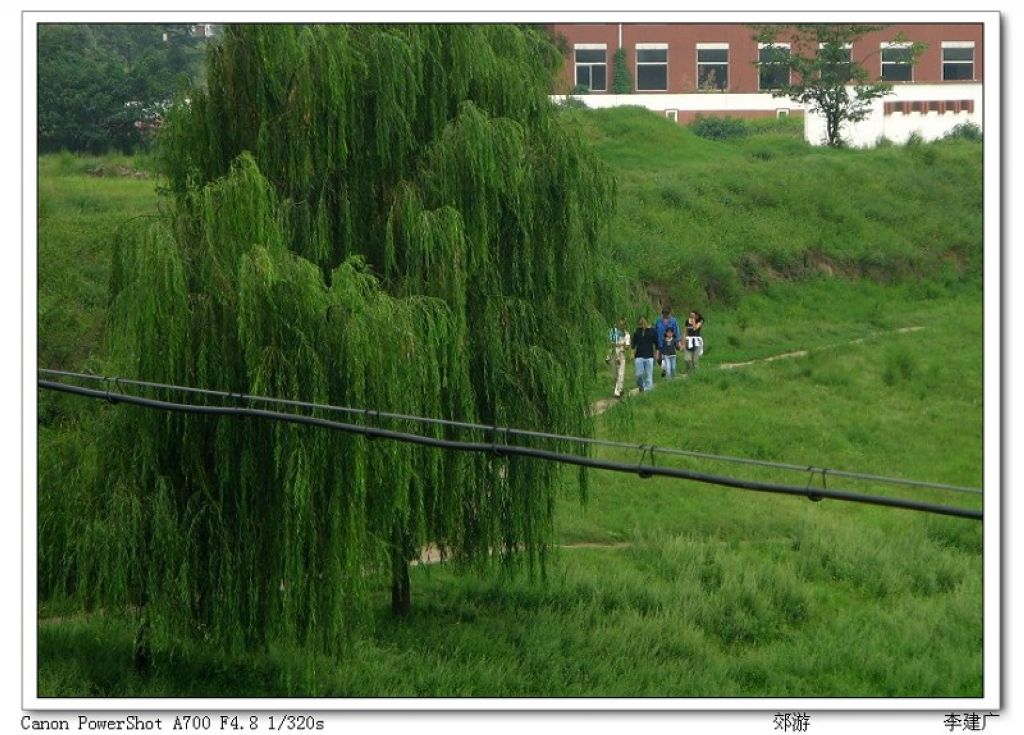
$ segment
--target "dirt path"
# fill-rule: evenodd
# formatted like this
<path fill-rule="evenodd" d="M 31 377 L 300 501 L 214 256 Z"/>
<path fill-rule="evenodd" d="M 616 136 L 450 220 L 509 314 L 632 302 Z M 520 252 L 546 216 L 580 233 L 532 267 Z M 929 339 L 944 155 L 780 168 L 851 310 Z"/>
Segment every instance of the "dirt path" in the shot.
<path fill-rule="evenodd" d="M 565 549 L 591 548 L 606 549 L 614 549 L 627 548 L 633 545 L 629 542 L 579 542 L 568 544 L 556 545 L 556 548 Z M 419 558 L 410 562 L 410 566 L 414 566 L 434 564 L 438 563 L 442 561 L 440 550 L 436 547 L 431 545 L 423 549 Z"/>
<path fill-rule="evenodd" d="M 716 369 L 727 370 L 781 360 L 807 356 L 811 350 L 798 350 L 753 360 L 730 363 L 722 363 L 716 366 Z M 907 333 L 919 331 L 926 328 L 921 326 L 913 326 L 880 333 L 867 337 L 858 338 L 844 342 L 827 345 L 814 350 L 822 350 L 840 346 L 859 344 L 883 336 Z M 611 398 L 597 400 L 591 407 L 591 412 L 595 417 L 605 412 L 620 399 Z M 636 388 L 627 391 L 628 395 L 637 395 L 640 391 Z M 677 376 L 683 379 L 689 376 L 683 373 Z"/>
<path fill-rule="evenodd" d="M 105 608 L 98 608 L 94 610 L 86 611 L 80 611 L 38 616 L 38 624 L 45 625 L 85 622 L 95 619 L 101 618 L 108 614 L 132 614 L 140 616 L 142 611 L 140 607 L 134 606 L 118 610 L 109 610 Z"/>

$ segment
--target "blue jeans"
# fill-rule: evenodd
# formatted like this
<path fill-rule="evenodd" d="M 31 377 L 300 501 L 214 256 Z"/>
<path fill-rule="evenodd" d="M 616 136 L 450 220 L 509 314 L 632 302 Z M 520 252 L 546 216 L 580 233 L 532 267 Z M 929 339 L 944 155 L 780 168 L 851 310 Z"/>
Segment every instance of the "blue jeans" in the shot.
<path fill-rule="evenodd" d="M 676 365 L 677 355 L 662 355 L 662 366 L 666 378 L 670 378 L 677 375 Z"/>
<path fill-rule="evenodd" d="M 635 358 L 635 369 L 636 383 L 641 390 L 649 390 L 653 388 L 653 374 L 654 358 Z"/>

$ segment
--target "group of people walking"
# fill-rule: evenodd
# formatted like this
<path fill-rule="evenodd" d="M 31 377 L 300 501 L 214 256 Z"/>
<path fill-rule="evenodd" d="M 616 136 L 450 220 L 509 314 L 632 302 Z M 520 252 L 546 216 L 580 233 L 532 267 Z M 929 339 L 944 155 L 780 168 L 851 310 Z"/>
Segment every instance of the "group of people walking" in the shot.
<path fill-rule="evenodd" d="M 636 381 L 639 391 L 652 390 L 655 363 L 660 364 L 663 378 L 668 379 L 677 376 L 677 353 L 682 352 L 686 374 L 696 369 L 703 352 L 703 339 L 700 334 L 704 323 L 703 315 L 696 311 L 691 311 L 682 330 L 670 308 L 665 307 L 652 328 L 645 317 L 638 318 L 636 330 L 630 336 L 624 316 L 608 333 L 611 350 L 608 362 L 614 358 L 615 376 L 614 396 L 621 398 L 623 391 L 626 351 L 632 347 Z"/>

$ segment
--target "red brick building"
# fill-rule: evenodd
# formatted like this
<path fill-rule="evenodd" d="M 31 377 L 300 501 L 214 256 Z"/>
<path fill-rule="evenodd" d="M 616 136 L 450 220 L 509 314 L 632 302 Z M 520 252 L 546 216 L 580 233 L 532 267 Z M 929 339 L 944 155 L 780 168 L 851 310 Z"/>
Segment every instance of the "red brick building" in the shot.
<path fill-rule="evenodd" d="M 585 100 L 589 106 L 604 107 L 616 104 L 641 104 L 682 122 L 688 122 L 699 113 L 731 115 L 745 117 L 804 113 L 801 105 L 782 97 L 773 97 L 770 91 L 785 82 L 785 70 L 771 65 L 771 52 L 756 41 L 754 28 L 745 24 L 645 24 L 625 23 L 621 24 L 552 24 L 551 31 L 564 37 L 568 52 L 558 93 L 587 90 Z M 893 83 L 895 93 L 887 96 L 880 114 L 892 115 L 963 113 L 980 118 L 980 96 L 984 73 L 984 23 L 917 23 L 888 25 L 857 40 L 850 50 L 851 58 L 860 62 L 874 78 Z M 614 53 L 623 47 L 632 85 L 631 95 L 613 95 Z M 920 41 L 928 46 L 914 64 L 909 63 L 907 44 Z M 910 118 L 897 124 L 896 138 L 900 136 Z M 775 38 L 777 45 L 785 47 L 793 39 Z"/>

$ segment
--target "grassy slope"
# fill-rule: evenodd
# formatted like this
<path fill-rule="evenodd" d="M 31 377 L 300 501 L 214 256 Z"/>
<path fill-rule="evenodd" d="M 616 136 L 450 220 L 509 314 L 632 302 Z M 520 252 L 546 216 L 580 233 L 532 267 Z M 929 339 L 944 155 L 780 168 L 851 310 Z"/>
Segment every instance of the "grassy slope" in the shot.
<path fill-rule="evenodd" d="M 163 642 L 150 675 L 140 679 L 130 669 L 133 622 L 111 614 L 40 625 L 40 681 L 48 694 L 113 696 L 325 694 L 356 695 L 971 696 L 981 693 L 981 529 L 978 523 L 830 501 L 819 503 L 654 479 L 593 473 L 590 501 L 583 508 L 571 497 L 558 502 L 557 523 L 560 544 L 626 542 L 628 547 L 558 549 L 546 583 L 460 576 L 446 566 L 414 569 L 414 618 L 396 623 L 387 616 L 387 590 L 380 590 L 380 624 L 340 662 L 310 659 L 299 652 L 275 650 L 242 659 L 227 659 L 188 642 Z M 599 436 L 970 485 L 980 485 L 981 309 L 976 287 L 959 276 L 977 260 L 981 223 L 960 183 L 958 200 L 943 185 L 911 185 L 958 158 L 967 171 L 978 170 L 978 149 L 946 144 L 918 151 L 817 152 L 786 136 L 713 144 L 649 115 L 623 110 L 588 117 L 598 148 L 620 175 L 621 218 L 613 231 L 624 267 L 650 282 L 661 283 L 678 303 L 704 304 L 703 280 L 694 280 L 695 302 L 674 287 L 709 262 L 736 278 L 734 305 L 710 304 L 705 369 L 696 379 L 658 385 L 654 392 L 620 405 L 598 421 Z M 814 267 L 789 273 L 809 282 L 777 282 L 755 295 L 737 286 L 745 253 L 764 275 L 787 262 L 774 252 L 810 252 L 807 232 L 828 233 L 828 222 L 851 218 L 880 193 L 890 197 L 902 223 L 915 212 L 915 228 L 863 218 L 861 237 L 827 246 L 814 261 L 833 263 L 837 271 L 871 271 L 871 263 L 936 274 L 902 286 L 827 278 Z M 105 294 L 104 242 L 82 240 L 79 260 L 98 271 L 72 291 L 56 282 L 80 277 L 40 229 L 40 286 L 75 303 L 85 293 Z M 51 233 L 92 231 L 60 222 L 75 215 L 76 186 L 95 191 L 86 181 L 67 180 L 50 201 Z M 758 365 L 730 373 L 713 370 L 717 362 L 770 355 L 804 347 L 822 347 L 806 359 Z M 811 182 L 797 198 L 801 175 L 764 157 L 796 159 L 818 173 L 839 171 L 850 183 L 840 188 Z M 98 203 L 94 214 L 115 220 L 152 198 L 147 182 L 130 182 L 136 193 L 108 210 Z M 691 462 L 680 466 L 789 482 L 806 479 Z M 903 326 L 927 329 L 850 346 L 839 343 Z M 915 491 L 903 494 L 970 505 L 973 498 Z M 773 206 L 753 204 L 758 186 L 785 198 Z M 71 322 L 64 322 L 69 341 L 87 356 L 89 338 L 76 343 Z M 43 614 L 70 612 L 63 602 L 47 601 Z M 767 188 L 765 173 L 792 178 Z M 102 307 L 87 305 L 86 311 L 102 324 Z M 875 181 L 889 170 L 902 184 Z M 816 197 L 814 206 L 798 207 L 806 193 Z M 670 206 L 670 190 L 689 198 Z M 944 238 L 926 237 L 939 221 Z M 926 192 L 920 202 L 906 192 Z"/>
<path fill-rule="evenodd" d="M 735 303 L 746 285 L 762 285 L 776 276 L 801 277 L 827 268 L 847 274 L 865 274 L 886 282 L 922 275 L 939 276 L 942 282 L 957 280 L 963 271 L 979 274 L 982 218 L 981 147 L 971 142 L 947 141 L 929 145 L 881 148 L 869 151 L 825 149 L 804 144 L 799 120 L 765 126 L 764 132 L 739 140 L 711 141 L 698 138 L 688 129 L 638 107 L 574 113 L 586 127 L 598 151 L 616 173 L 619 187 L 619 215 L 611 233 L 617 260 L 644 282 L 656 284 L 680 310 L 708 304 L 708 299 Z"/>
<path fill-rule="evenodd" d="M 41 157 L 39 166 L 38 298 L 39 366 L 76 370 L 99 356 L 106 309 L 112 241 L 120 226 L 129 218 L 156 213 L 157 198 L 154 181 L 130 176 L 94 176 L 87 172 L 101 167 L 109 171 L 120 165 L 134 170 L 135 161 L 125 158 L 85 158 L 62 154 Z"/>

